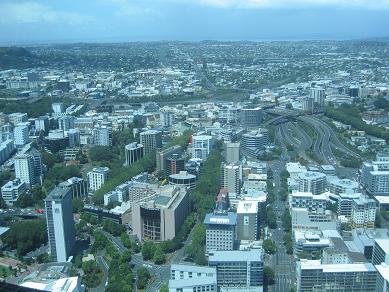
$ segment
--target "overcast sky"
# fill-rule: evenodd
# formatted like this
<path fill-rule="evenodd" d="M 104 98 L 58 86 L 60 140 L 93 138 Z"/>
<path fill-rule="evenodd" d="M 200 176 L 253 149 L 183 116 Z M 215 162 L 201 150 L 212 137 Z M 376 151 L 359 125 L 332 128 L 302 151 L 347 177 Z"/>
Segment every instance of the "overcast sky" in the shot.
<path fill-rule="evenodd" d="M 34 0 L 30 1 L 18 0 L 0 0 L 0 43 L 9 45 L 27 43 L 64 42 L 83 41 L 88 42 L 99 41 L 103 42 L 126 41 L 171 40 L 276 40 L 303 39 L 340 39 L 382 37 L 389 36 L 389 0 Z"/>

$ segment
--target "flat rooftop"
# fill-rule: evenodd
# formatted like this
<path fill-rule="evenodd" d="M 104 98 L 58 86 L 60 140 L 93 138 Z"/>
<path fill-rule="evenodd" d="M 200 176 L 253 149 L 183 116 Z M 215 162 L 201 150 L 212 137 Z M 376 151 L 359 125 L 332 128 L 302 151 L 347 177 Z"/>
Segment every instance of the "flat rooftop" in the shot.
<path fill-rule="evenodd" d="M 225 214 L 214 213 L 210 213 L 206 214 L 204 221 L 204 224 L 211 225 L 236 225 L 237 217 L 236 213 L 230 212 L 229 212 Z"/>
<path fill-rule="evenodd" d="M 249 250 L 243 250 L 221 251 L 214 251 L 210 252 L 209 257 L 209 262 L 245 262 L 262 261 L 262 249 L 253 249 Z"/>
<path fill-rule="evenodd" d="M 366 272 L 374 272 L 376 271 L 374 267 L 371 263 L 366 263 L 344 264 L 321 264 L 321 260 L 306 260 L 302 259 L 301 261 L 300 259 L 300 265 L 302 270 L 321 270 L 325 273 L 333 273 L 340 272 L 338 273 Z"/>

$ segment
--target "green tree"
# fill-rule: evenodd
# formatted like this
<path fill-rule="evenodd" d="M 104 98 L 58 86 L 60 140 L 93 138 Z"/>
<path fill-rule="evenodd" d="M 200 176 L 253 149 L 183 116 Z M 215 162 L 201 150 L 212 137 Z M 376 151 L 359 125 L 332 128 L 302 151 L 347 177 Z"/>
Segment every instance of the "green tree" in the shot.
<path fill-rule="evenodd" d="M 73 207 L 73 211 L 76 213 L 81 213 L 84 207 L 84 202 L 79 198 L 73 198 L 72 203 Z"/>
<path fill-rule="evenodd" d="M 6 209 L 7 207 L 7 205 L 2 197 L 0 197 L 0 209 Z"/>
<path fill-rule="evenodd" d="M 160 292 L 169 292 L 168 284 L 164 283 L 166 284 L 163 284 L 159 291 Z"/>
<path fill-rule="evenodd" d="M 146 287 L 151 276 L 148 270 L 144 267 L 140 267 L 137 272 L 137 288 L 139 289 L 143 289 Z"/>
<path fill-rule="evenodd" d="M 277 248 L 274 241 L 273 241 L 269 239 L 265 239 L 263 242 L 263 248 L 265 252 L 265 253 L 270 254 L 275 254 L 277 250 Z"/>
<path fill-rule="evenodd" d="M 275 276 L 274 272 L 270 267 L 266 266 L 264 268 L 264 284 L 265 286 L 272 285 L 275 283 Z"/>
<path fill-rule="evenodd" d="M 155 251 L 153 257 L 153 262 L 158 265 L 165 263 L 166 259 L 165 255 L 162 250 L 160 246 L 158 246 L 160 245 L 156 246 Z"/>
<path fill-rule="evenodd" d="M 84 275 L 81 280 L 88 288 L 94 288 L 98 286 L 101 283 L 103 275 L 103 272 L 96 262 L 92 261 L 89 261 L 82 263 L 82 269 L 84 273 Z"/>
<path fill-rule="evenodd" d="M 152 242 L 149 241 L 144 243 L 141 249 L 142 257 L 143 255 L 144 260 L 149 260 L 153 258 L 156 248 L 155 244 Z"/>

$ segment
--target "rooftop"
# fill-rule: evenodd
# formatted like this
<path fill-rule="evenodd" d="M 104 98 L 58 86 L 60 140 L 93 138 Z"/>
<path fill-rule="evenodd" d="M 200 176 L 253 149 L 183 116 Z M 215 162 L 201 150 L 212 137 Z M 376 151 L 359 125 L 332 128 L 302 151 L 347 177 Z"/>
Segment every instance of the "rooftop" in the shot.
<path fill-rule="evenodd" d="M 375 239 L 375 242 L 381 247 L 383 251 L 387 254 L 389 253 L 389 239 L 387 238 L 382 239 L 382 238 L 380 239 Z"/>
<path fill-rule="evenodd" d="M 218 213 L 212 213 L 206 214 L 204 221 L 204 224 L 213 225 L 236 225 L 237 217 L 236 213 L 230 212 L 224 214 Z"/>
<path fill-rule="evenodd" d="M 209 255 L 209 262 L 245 262 L 262 261 L 262 249 L 252 249 L 250 250 L 244 250 L 222 251 L 212 251 Z"/>
<path fill-rule="evenodd" d="M 340 272 L 338 273 L 345 272 L 349 273 L 356 272 L 375 272 L 375 268 L 374 267 L 371 263 L 339 264 L 322 264 L 320 260 L 310 260 L 302 259 L 301 258 L 300 263 L 301 270 L 321 270 L 325 273 L 333 273 Z"/>

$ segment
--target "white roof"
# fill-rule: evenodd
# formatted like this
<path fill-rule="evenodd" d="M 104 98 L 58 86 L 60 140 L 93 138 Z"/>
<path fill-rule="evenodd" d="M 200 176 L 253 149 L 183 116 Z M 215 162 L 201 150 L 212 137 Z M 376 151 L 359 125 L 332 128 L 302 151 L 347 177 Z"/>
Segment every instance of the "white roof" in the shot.
<path fill-rule="evenodd" d="M 375 239 L 375 241 L 383 250 L 386 254 L 389 254 L 389 239 L 387 238 L 382 238 L 378 239 Z"/>
<path fill-rule="evenodd" d="M 237 213 L 248 214 L 248 213 L 252 214 L 256 214 L 258 211 L 258 201 L 254 201 L 246 200 L 244 201 L 239 201 L 237 209 Z"/>
<path fill-rule="evenodd" d="M 374 266 L 370 263 L 364 263 L 342 264 L 321 264 L 321 260 L 303 260 L 303 258 L 300 262 L 301 268 L 303 270 L 314 270 L 321 269 L 324 273 L 345 272 L 349 273 L 354 272 L 364 272 L 375 271 L 375 270 Z"/>
<path fill-rule="evenodd" d="M 377 265 L 375 266 L 380 275 L 386 280 L 389 281 L 389 266 L 387 264 L 383 263 L 381 265 Z"/>
<path fill-rule="evenodd" d="M 381 204 L 389 204 L 389 196 L 375 196 L 375 199 Z"/>

